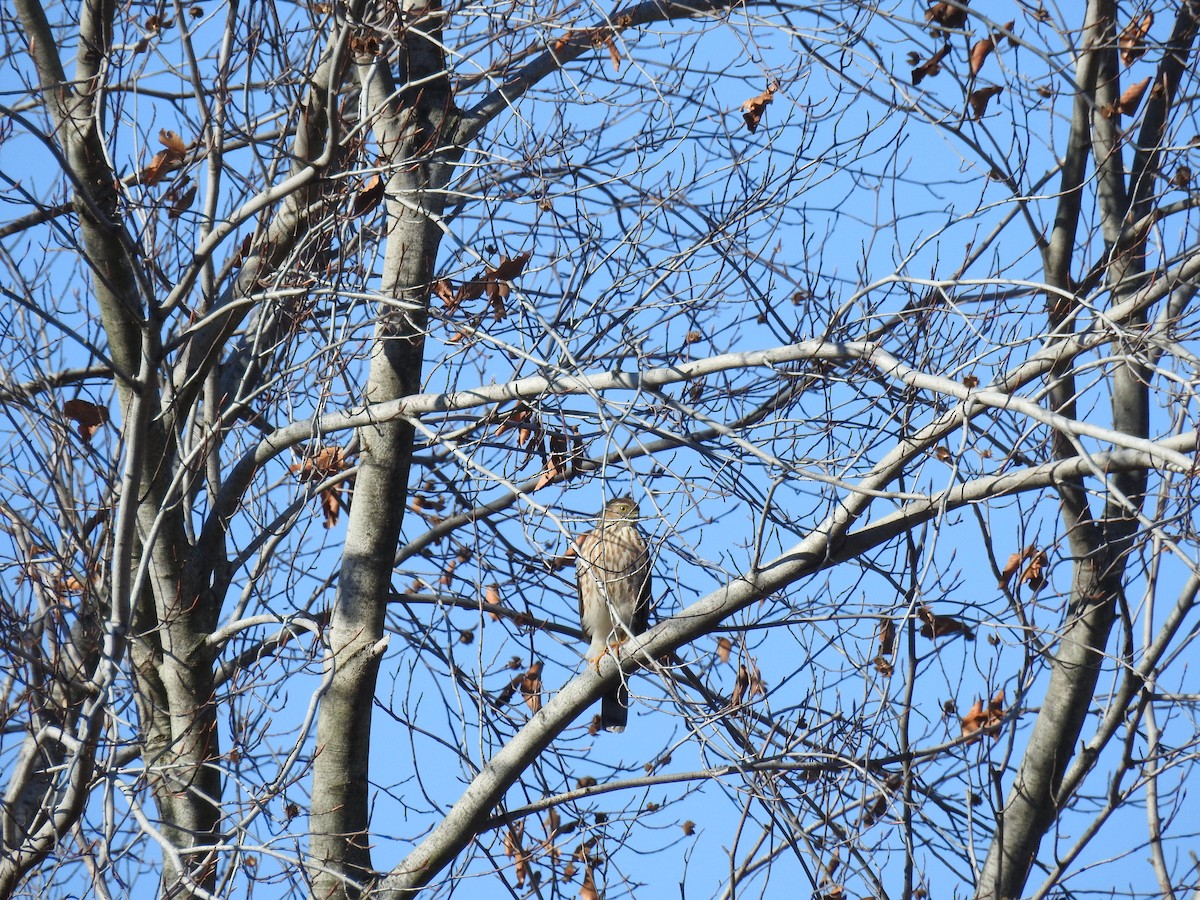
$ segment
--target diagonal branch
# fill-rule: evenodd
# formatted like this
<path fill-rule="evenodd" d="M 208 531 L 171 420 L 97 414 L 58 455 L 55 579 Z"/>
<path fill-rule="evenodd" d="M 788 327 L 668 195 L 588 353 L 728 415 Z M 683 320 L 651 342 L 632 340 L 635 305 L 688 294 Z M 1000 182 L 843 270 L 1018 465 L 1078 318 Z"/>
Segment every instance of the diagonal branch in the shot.
<path fill-rule="evenodd" d="M 454 139 L 455 145 L 464 146 L 472 141 L 489 123 L 506 110 L 511 109 L 519 99 L 541 81 L 576 59 L 631 29 L 653 23 L 711 15 L 737 5 L 735 0 L 697 0 L 689 3 L 660 0 L 643 0 L 613 14 L 607 23 L 588 28 L 568 32 L 553 42 L 549 48 L 510 76 L 464 115 Z"/>

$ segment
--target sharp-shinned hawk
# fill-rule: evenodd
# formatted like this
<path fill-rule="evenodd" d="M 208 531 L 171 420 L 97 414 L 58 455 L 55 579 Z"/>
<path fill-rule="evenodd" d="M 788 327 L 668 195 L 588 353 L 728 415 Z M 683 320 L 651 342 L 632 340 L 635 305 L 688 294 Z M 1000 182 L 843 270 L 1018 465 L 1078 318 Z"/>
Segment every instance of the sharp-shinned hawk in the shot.
<path fill-rule="evenodd" d="M 650 608 L 651 586 L 651 561 L 646 541 L 637 527 L 639 507 L 631 497 L 621 497 L 607 501 L 600 515 L 597 527 L 579 539 L 576 565 L 580 616 L 583 633 L 591 641 L 587 657 L 597 666 L 605 653 L 647 629 Z M 629 697 L 625 683 L 620 683 L 602 698 L 600 719 L 602 727 L 611 732 L 622 732 L 627 725 Z"/>

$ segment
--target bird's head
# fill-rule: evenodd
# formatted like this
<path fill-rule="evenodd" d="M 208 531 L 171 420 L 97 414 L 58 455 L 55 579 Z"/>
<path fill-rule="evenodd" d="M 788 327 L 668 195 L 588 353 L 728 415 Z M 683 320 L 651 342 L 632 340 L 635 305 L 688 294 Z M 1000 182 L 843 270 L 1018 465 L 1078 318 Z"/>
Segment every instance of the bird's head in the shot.
<path fill-rule="evenodd" d="M 632 497 L 626 496 L 612 499 L 607 502 L 602 513 L 602 517 L 605 522 L 636 522 L 640 517 L 640 512 L 638 504 Z"/>

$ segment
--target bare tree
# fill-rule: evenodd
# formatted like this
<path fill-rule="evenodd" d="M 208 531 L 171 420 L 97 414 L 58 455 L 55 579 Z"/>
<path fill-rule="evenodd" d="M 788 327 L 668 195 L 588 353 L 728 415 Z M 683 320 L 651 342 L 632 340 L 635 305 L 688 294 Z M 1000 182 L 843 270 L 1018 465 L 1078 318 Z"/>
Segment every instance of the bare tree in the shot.
<path fill-rule="evenodd" d="M 1185 783 L 1198 756 L 1196 455 L 1198 247 L 1191 157 L 1199 150 L 1194 3 L 1088 1 L 1085 10 L 1020 4 L 639 2 L 627 5 L 371 3 L 132 5 L 86 0 L 76 9 L 17 0 L 3 10 L 2 372 L 3 518 L 0 896 L 250 896 L 600 896 L 807 893 L 824 898 L 1115 894 L 1180 898 L 1200 885 Z M 576 603 L 574 548 L 608 498 L 635 498 L 654 562 L 651 627 L 588 664 Z M 630 703 L 628 732 L 605 735 L 590 707 L 613 689 Z"/>

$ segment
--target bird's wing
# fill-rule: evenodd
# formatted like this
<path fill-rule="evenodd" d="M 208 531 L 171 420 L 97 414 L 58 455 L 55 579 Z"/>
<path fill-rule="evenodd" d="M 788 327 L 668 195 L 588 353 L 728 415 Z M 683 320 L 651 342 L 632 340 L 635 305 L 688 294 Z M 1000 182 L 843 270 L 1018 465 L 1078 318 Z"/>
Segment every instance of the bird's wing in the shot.
<path fill-rule="evenodd" d="M 638 568 L 642 571 L 642 580 L 631 622 L 634 634 L 640 634 L 648 629 L 652 596 L 652 564 L 648 547 L 643 536 L 639 533 L 639 537 L 641 545 L 641 557 Z"/>
<path fill-rule="evenodd" d="M 578 539 L 576 563 L 576 581 L 579 617 L 582 630 L 586 639 L 591 640 L 592 636 L 588 627 L 588 618 L 585 614 L 583 588 L 584 578 L 591 577 L 589 556 L 591 540 L 594 532 L 590 532 Z"/>

